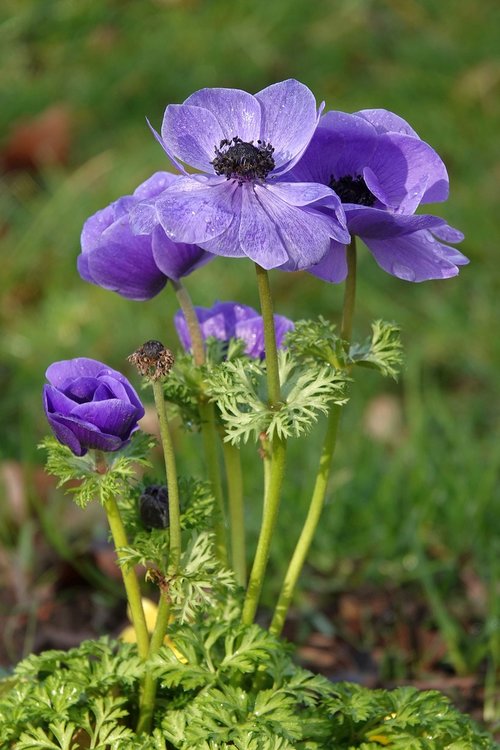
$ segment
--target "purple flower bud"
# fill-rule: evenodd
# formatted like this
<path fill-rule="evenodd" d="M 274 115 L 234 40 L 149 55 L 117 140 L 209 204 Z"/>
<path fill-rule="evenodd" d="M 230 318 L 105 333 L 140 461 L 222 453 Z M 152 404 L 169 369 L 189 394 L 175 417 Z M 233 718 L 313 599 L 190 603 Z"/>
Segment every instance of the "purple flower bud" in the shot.
<path fill-rule="evenodd" d="M 162 290 L 169 278 L 177 281 L 214 257 L 195 245 L 176 243 L 169 239 L 155 217 L 151 201 L 180 177 L 166 172 L 157 172 L 137 188 L 133 195 L 124 196 L 93 215 L 85 222 L 81 237 L 82 252 L 77 261 L 78 271 L 83 279 L 128 298 L 140 301 L 152 298 Z M 137 214 L 136 223 L 131 218 Z M 149 220 L 145 227 L 145 215 Z"/>
<path fill-rule="evenodd" d="M 144 416 L 144 409 L 136 392 L 126 378 L 120 373 L 95 360 L 86 358 L 76 358 L 53 363 L 46 371 L 46 376 L 50 384 L 45 384 L 43 392 L 44 406 L 47 418 L 57 440 L 64 445 L 68 446 L 75 455 L 82 456 L 91 448 L 109 452 L 118 450 L 128 443 L 132 433 L 138 429 L 138 420 Z"/>
<path fill-rule="evenodd" d="M 212 308 L 195 307 L 196 314 L 200 324 L 203 338 L 214 337 L 223 341 L 228 341 L 232 338 L 242 339 L 246 344 L 245 353 L 252 358 L 261 358 L 265 357 L 264 336 L 264 326 L 262 317 L 251 307 L 234 302 L 216 302 Z M 187 351 L 191 349 L 191 341 L 186 321 L 182 311 L 178 311 L 174 318 L 175 326 L 183 348 Z M 277 347 L 282 348 L 286 333 L 294 328 L 294 323 L 284 316 L 274 315 Z"/>

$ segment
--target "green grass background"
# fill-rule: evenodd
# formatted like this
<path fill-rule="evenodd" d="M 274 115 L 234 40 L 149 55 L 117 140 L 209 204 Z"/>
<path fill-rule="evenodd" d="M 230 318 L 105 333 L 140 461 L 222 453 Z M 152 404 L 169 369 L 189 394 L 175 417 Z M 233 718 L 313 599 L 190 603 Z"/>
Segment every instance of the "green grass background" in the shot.
<path fill-rule="evenodd" d="M 498 202 L 500 174 L 500 67 L 499 50 L 500 6 L 496 1 L 376 0 L 146 0 L 142 1 L 4 0 L 0 26 L 1 90 L 0 137 L 5 143 L 16 124 L 58 102 L 69 106 L 73 122 L 70 165 L 44 170 L 40 177 L 15 172 L 4 177 L 0 196 L 1 226 L 0 456 L 33 464 L 41 460 L 34 447 L 47 429 L 39 400 L 45 369 L 54 359 L 91 356 L 128 372 L 125 357 L 147 338 L 161 338 L 167 345 L 175 341 L 171 320 L 177 305 L 170 289 L 148 303 L 134 303 L 81 281 L 75 269 L 81 226 L 89 215 L 134 187 L 154 171 L 170 167 L 144 121 L 147 116 L 158 127 L 164 108 L 204 86 L 238 87 L 254 92 L 275 81 L 294 76 L 308 85 L 328 107 L 348 111 L 381 106 L 401 114 L 443 157 L 450 171 L 451 199 L 434 210 L 466 234 L 462 249 L 472 262 L 453 280 L 413 285 L 385 275 L 366 251 L 361 252 L 355 333 L 364 338 L 375 316 L 400 322 L 407 354 L 406 372 L 397 386 L 362 370 L 344 420 L 332 492 L 311 560 L 334 590 L 357 569 L 357 580 L 416 581 L 424 588 L 449 645 L 462 653 L 470 670 L 488 658 L 491 667 L 499 662 L 497 576 L 499 543 L 499 373 L 498 299 L 500 292 Z M 277 568 L 289 553 L 306 506 L 320 433 L 314 434 L 305 448 L 293 445 L 281 521 L 283 533 L 276 534 L 269 599 L 279 582 Z M 307 275 L 272 273 L 277 310 L 293 318 L 320 314 L 337 319 L 343 291 Z M 257 306 L 251 262 L 219 259 L 186 280 L 195 303 L 209 305 L 216 299 L 235 299 Z M 379 392 L 395 395 L 403 409 L 403 429 L 391 444 L 373 441 L 361 427 L 367 406 Z M 461 631 L 460 597 L 449 610 L 449 592 L 460 591 L 462 568 L 470 567 L 485 586 L 486 601 L 474 634 Z M 184 436 L 179 436 L 183 469 L 200 468 L 196 452 Z M 249 507 L 249 525 L 256 529 L 259 511 Z M 249 484 L 249 506 L 259 504 Z M 252 466 L 256 457 L 247 449 L 246 460 Z"/>

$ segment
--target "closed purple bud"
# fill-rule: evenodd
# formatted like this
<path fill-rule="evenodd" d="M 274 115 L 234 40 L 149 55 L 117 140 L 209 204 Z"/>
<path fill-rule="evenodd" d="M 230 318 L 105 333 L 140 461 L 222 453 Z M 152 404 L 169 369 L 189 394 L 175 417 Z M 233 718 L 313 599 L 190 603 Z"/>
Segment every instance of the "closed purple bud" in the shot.
<path fill-rule="evenodd" d="M 95 360 L 86 358 L 77 358 L 53 363 L 45 372 L 49 383 L 44 386 L 43 395 L 45 412 L 53 433 L 59 442 L 68 447 L 76 456 L 82 456 L 90 449 L 96 449 L 107 452 L 117 451 L 129 442 L 131 436 L 138 428 L 138 420 L 144 416 L 144 408 L 136 392 L 126 378 L 120 373 Z"/>

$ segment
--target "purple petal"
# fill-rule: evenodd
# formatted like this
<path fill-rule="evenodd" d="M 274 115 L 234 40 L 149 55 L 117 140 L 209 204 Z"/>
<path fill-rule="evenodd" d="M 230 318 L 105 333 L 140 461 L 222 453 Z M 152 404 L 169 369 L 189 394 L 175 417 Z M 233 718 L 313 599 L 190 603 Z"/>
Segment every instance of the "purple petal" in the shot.
<path fill-rule="evenodd" d="M 413 136 L 418 138 L 419 136 L 403 118 L 385 109 L 366 109 L 354 113 L 358 116 L 361 117 L 374 126 L 379 134 L 388 132 L 395 133 L 400 133 Z"/>
<path fill-rule="evenodd" d="M 104 288 L 115 292 L 124 297 L 138 301 L 150 299 L 160 292 L 167 280 L 154 261 L 150 237 L 133 235 L 126 219 L 127 227 L 122 227 L 123 231 L 117 232 L 105 244 L 86 254 L 84 262 L 77 267 L 83 270 L 83 277 Z"/>
<path fill-rule="evenodd" d="M 92 425 L 106 434 L 119 436 L 123 439 L 129 437 L 130 431 L 138 419 L 136 410 L 134 406 L 119 399 L 109 399 L 102 401 L 97 401 L 76 405 L 71 414 L 72 418 L 77 418 Z"/>
<path fill-rule="evenodd" d="M 67 446 L 76 456 L 81 456 L 87 453 L 87 447 L 83 447 L 79 438 L 75 435 L 74 426 L 74 420 L 70 419 L 69 420 L 61 415 L 47 413 L 47 418 L 50 426 L 55 436 L 60 443 Z"/>
<path fill-rule="evenodd" d="M 378 265 L 389 273 L 397 277 L 408 281 L 417 282 L 433 279 L 448 278 L 458 274 L 457 257 L 460 261 L 460 265 L 466 263 L 467 259 L 455 249 L 441 243 L 433 236 L 430 230 L 421 230 L 413 233 L 388 240 L 367 239 L 365 242 L 377 261 Z"/>
<path fill-rule="evenodd" d="M 439 217 L 428 215 L 411 215 L 393 214 L 383 209 L 361 206 L 349 206 L 346 211 L 348 226 L 350 232 L 363 238 L 388 239 L 417 231 L 423 229 L 428 229 L 441 226 L 443 222 Z"/>
<path fill-rule="evenodd" d="M 168 237 L 174 241 L 190 244 L 199 244 L 217 237 L 227 230 L 232 221 L 234 213 L 233 207 L 234 195 L 238 188 L 237 182 L 216 179 L 201 183 L 189 177 L 181 177 L 177 182 L 165 191 L 157 201 L 157 210 L 160 221 Z"/>
<path fill-rule="evenodd" d="M 316 183 L 297 183 L 275 182 L 268 186 L 268 190 L 291 206 L 302 207 L 308 207 L 312 209 L 327 208 L 329 213 L 322 211 L 317 215 L 321 218 L 328 217 L 331 222 L 329 229 L 331 238 L 347 244 L 350 240 L 344 208 L 336 193 L 327 186 Z"/>
<path fill-rule="evenodd" d="M 205 251 L 196 245 L 172 242 L 166 235 L 164 231 L 161 227 L 156 227 L 153 232 L 152 243 L 153 258 L 157 266 L 164 275 L 176 281 L 189 274 L 199 267 L 214 259 L 214 255 Z"/>
<path fill-rule="evenodd" d="M 124 376 L 100 362 L 89 358 L 80 357 L 69 360 L 58 361 L 52 364 L 46 369 L 46 377 L 50 384 L 58 388 L 63 388 L 69 383 L 81 377 L 97 377 L 101 374 L 111 374 L 119 380 L 125 380 Z"/>
<path fill-rule="evenodd" d="M 261 114 L 261 108 L 256 98 L 248 93 L 239 89 L 219 88 L 205 88 L 194 93 L 184 102 L 184 106 L 188 105 L 202 108 L 209 111 L 217 120 L 225 139 L 231 140 L 236 136 L 242 140 L 248 142 L 256 141 L 260 136 Z M 219 146 L 221 139 L 212 143 L 211 158 L 214 158 L 213 146 Z"/>
<path fill-rule="evenodd" d="M 59 412 L 69 414 L 75 406 L 75 402 L 61 391 L 51 385 L 45 384 L 43 391 L 44 404 L 47 415 L 50 414 Z"/>
<path fill-rule="evenodd" d="M 179 175 L 164 171 L 158 171 L 137 187 L 133 194 L 134 198 L 140 201 L 148 200 L 156 197 L 179 178 Z"/>
<path fill-rule="evenodd" d="M 282 265 L 288 259 L 288 251 L 284 244 L 281 234 L 278 230 L 274 218 L 263 208 L 263 200 L 259 200 L 257 192 L 260 188 L 249 185 L 243 185 L 241 191 L 242 204 L 241 209 L 241 218 L 239 230 L 239 241 L 244 254 L 249 257 L 264 268 L 269 269 Z"/>
<path fill-rule="evenodd" d="M 166 147 L 179 159 L 186 164 L 209 174 L 215 173 L 211 163 L 215 157 L 215 149 L 225 137 L 224 132 L 217 119 L 209 110 L 200 107 L 183 104 L 181 105 L 169 105 L 165 112 L 162 126 L 161 135 Z"/>
<path fill-rule="evenodd" d="M 263 257 L 269 265 L 260 264 L 265 268 L 271 268 L 289 261 L 289 270 L 298 270 L 309 267 L 317 263 L 329 250 L 331 238 L 341 235 L 342 239 L 349 236 L 333 215 L 322 213 L 310 207 L 298 207 L 291 205 L 281 198 L 284 193 L 284 183 L 262 187 L 256 185 L 255 190 L 256 197 L 275 226 L 279 228 L 280 245 L 284 248 L 288 258 L 282 253 L 278 257 L 272 244 L 265 248 L 268 255 Z M 248 255 L 258 262 L 260 261 L 247 251 Z"/>
<path fill-rule="evenodd" d="M 88 448 L 92 448 L 109 452 L 118 450 L 128 442 L 130 436 L 137 428 L 132 429 L 126 439 L 124 439 L 116 435 L 111 435 L 103 432 L 92 424 L 84 422 L 79 419 L 71 416 L 57 415 L 51 415 L 49 422 L 56 435 L 57 439 L 67 445 L 77 455 L 84 455 Z M 79 446 L 80 452 L 77 452 L 72 446 L 71 441 Z M 71 434 L 70 440 L 66 440 Z"/>
<path fill-rule="evenodd" d="M 290 162 L 304 151 L 312 137 L 317 123 L 317 114 L 315 98 L 310 90 L 303 84 L 293 79 L 271 85 L 255 95 L 262 107 L 261 140 L 271 143 L 274 149 L 275 170 Z"/>
<path fill-rule="evenodd" d="M 307 269 L 309 273 L 328 282 L 335 283 L 339 283 L 344 281 L 347 275 L 348 270 L 347 263 L 347 249 L 345 245 L 332 241 L 328 253 L 315 265 Z"/>
<path fill-rule="evenodd" d="M 81 245 L 83 253 L 89 252 L 99 246 L 101 242 L 102 233 L 115 222 L 115 213 L 113 203 L 103 209 L 99 210 L 85 221 L 81 235 Z"/>

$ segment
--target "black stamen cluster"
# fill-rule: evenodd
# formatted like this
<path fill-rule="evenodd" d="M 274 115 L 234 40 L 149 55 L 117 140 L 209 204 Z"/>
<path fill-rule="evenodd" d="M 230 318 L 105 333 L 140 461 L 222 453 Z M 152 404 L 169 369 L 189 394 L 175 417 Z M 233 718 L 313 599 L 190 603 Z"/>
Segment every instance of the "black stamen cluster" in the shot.
<path fill-rule="evenodd" d="M 217 175 L 225 175 L 227 179 L 236 179 L 240 184 L 257 179 L 265 179 L 275 166 L 275 162 L 273 157 L 274 147 L 264 141 L 257 140 L 256 145 L 251 142 L 245 142 L 236 136 L 229 140 L 225 139 L 220 142 L 219 147 L 215 147 L 216 158 L 211 162 Z"/>
<path fill-rule="evenodd" d="M 333 176 L 330 179 L 329 186 L 336 192 L 342 203 L 352 203 L 370 207 L 374 204 L 376 199 L 367 186 L 364 179 L 361 175 L 354 177 L 347 175 L 336 180 Z"/>

